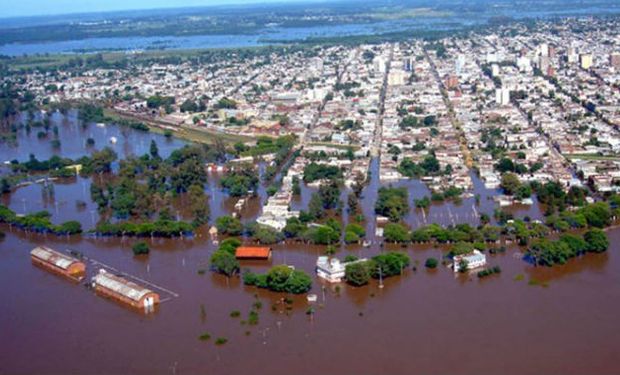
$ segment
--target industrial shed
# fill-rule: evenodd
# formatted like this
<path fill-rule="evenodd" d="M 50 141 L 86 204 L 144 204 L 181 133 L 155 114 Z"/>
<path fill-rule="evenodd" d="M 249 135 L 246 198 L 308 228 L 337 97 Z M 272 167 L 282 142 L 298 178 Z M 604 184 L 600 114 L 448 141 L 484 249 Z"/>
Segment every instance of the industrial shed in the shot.
<path fill-rule="evenodd" d="M 96 291 L 104 296 L 135 308 L 151 308 L 160 302 L 160 298 L 158 294 L 133 282 L 129 281 L 122 277 L 114 275 L 102 269 L 100 269 L 98 274 L 92 278 L 92 284 Z"/>
<path fill-rule="evenodd" d="M 79 281 L 84 279 L 86 267 L 84 263 L 77 259 L 66 255 L 44 246 L 39 246 L 30 251 L 31 259 L 34 264 L 51 272 Z"/>

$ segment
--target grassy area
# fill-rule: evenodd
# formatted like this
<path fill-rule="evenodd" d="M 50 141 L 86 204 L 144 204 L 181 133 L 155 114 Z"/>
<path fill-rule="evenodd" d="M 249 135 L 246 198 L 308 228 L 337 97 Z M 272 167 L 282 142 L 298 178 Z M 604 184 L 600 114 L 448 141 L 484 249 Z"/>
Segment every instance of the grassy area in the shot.
<path fill-rule="evenodd" d="M 601 160 L 616 161 L 620 161 L 620 156 L 606 156 L 594 154 L 564 154 L 563 156 L 570 160 L 576 159 L 589 160 Z"/>
<path fill-rule="evenodd" d="M 442 17 L 446 18 L 454 16 L 454 12 L 432 10 L 431 8 L 412 8 L 408 9 L 404 7 L 382 7 L 384 8 L 379 8 L 374 12 L 368 13 L 367 16 L 378 20 L 396 20 L 421 17 Z"/>
<path fill-rule="evenodd" d="M 312 142 L 307 144 L 310 146 L 323 146 L 342 150 L 353 149 L 351 150 L 356 151 L 360 148 L 359 146 L 351 145 L 347 145 L 335 144 L 327 142 Z"/>
<path fill-rule="evenodd" d="M 245 142 L 252 141 L 253 138 L 245 136 L 222 133 L 204 129 L 197 129 L 186 127 L 173 127 L 175 126 L 161 124 L 154 121 L 150 122 L 140 118 L 135 118 L 131 116 L 120 114 L 112 109 L 105 109 L 104 114 L 109 117 L 114 118 L 122 118 L 141 121 L 145 123 L 153 133 L 164 134 L 167 127 L 168 128 L 176 128 L 177 130 L 172 132 L 174 137 L 192 142 L 210 144 L 214 143 L 217 138 L 228 144 L 233 144 L 239 142 Z"/>
<path fill-rule="evenodd" d="M 67 63 L 69 60 L 77 58 L 87 58 L 95 55 L 101 55 L 103 60 L 109 63 L 113 63 L 125 60 L 130 60 L 134 62 L 138 62 L 161 58 L 171 57 L 190 58 L 198 56 L 205 53 L 228 52 L 235 52 L 239 53 L 244 51 L 257 52 L 264 50 L 285 48 L 292 43 L 280 43 L 277 45 L 268 45 L 241 47 L 234 47 L 186 49 L 173 49 L 150 50 L 134 54 L 128 54 L 124 51 L 118 51 L 83 53 L 55 54 L 37 55 L 17 56 L 5 61 L 9 68 L 17 70 L 22 69 L 43 68 L 56 67 Z"/>

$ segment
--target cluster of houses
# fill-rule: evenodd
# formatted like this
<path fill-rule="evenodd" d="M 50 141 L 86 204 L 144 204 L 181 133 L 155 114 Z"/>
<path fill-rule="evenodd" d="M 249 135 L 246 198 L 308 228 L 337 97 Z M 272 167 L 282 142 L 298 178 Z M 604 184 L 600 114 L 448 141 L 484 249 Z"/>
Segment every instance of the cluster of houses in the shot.
<path fill-rule="evenodd" d="M 456 187 L 467 191 L 473 187 L 462 146 L 459 132 L 452 119 L 442 91 L 443 84 L 435 74 L 432 52 L 427 56 L 422 42 L 396 44 L 390 68 L 390 75 L 398 77 L 389 79 L 386 92 L 381 144 L 381 181 L 387 181 L 407 178 L 397 169 L 405 158 L 419 164 L 432 154 L 439 161 L 440 170 L 423 177 L 423 181 L 434 191 L 443 191 L 450 187 Z"/>

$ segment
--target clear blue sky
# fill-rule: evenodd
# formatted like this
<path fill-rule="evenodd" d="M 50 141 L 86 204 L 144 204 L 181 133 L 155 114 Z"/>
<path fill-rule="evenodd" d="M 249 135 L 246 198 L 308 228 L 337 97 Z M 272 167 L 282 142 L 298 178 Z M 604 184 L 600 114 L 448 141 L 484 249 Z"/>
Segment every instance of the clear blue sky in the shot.
<path fill-rule="evenodd" d="M 215 5 L 238 4 L 286 2 L 290 0 L 217 0 L 0 0 L 1 17 L 35 16 L 42 15 L 53 15 L 75 13 L 81 13 L 139 9 L 172 8 Z M 298 2 L 301 0 L 294 0 Z"/>

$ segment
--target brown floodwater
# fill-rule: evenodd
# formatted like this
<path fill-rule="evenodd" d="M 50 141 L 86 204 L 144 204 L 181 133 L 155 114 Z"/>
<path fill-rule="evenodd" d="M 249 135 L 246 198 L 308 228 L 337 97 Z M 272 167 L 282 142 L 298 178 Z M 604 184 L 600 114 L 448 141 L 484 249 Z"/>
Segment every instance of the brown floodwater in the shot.
<path fill-rule="evenodd" d="M 209 240 L 205 229 L 186 239 L 146 239 L 152 249 L 149 257 L 134 257 L 131 248 L 134 238 L 57 237 L 28 233 L 3 225 L 6 236 L 0 243 L 0 335 L 0 374 L 320 374 L 418 374 L 619 374 L 620 330 L 617 320 L 620 303 L 620 229 L 610 230 L 611 249 L 605 254 L 590 254 L 570 261 L 567 265 L 551 268 L 534 267 L 521 259 L 518 248 L 509 248 L 505 254 L 489 255 L 489 265 L 500 265 L 503 273 L 480 280 L 474 275 L 458 275 L 443 266 L 429 272 L 422 267 L 426 257 L 442 257 L 442 250 L 431 245 L 386 246 L 384 251 L 407 250 L 418 270 L 405 269 L 402 276 L 386 279 L 382 289 L 375 282 L 361 289 L 345 285 L 328 285 L 314 277 L 314 263 L 325 247 L 297 244 L 275 245 L 272 261 L 242 262 L 242 268 L 264 273 L 273 264 L 288 263 L 313 275 L 313 292 L 319 296 L 312 315 L 307 314 L 309 305 L 304 296 L 288 296 L 244 286 L 239 278 L 228 278 L 208 272 L 208 258 L 216 247 Z M 75 284 L 30 264 L 29 251 L 41 243 L 61 251 L 73 249 L 98 262 L 160 286 L 164 301 L 154 314 L 143 315 L 99 296 L 83 284 Z M 88 229 L 99 219 L 89 196 L 89 178 L 56 182 L 54 197 L 42 196 L 41 185 L 31 185 L 1 199 L 19 213 L 48 209 L 56 222 L 76 218 Z M 498 193 L 484 189 L 478 180 L 474 180 L 481 204 L 477 205 L 472 197 L 458 204 L 433 205 L 425 214 L 413 209 L 405 219 L 413 228 L 426 220 L 450 225 L 451 221 L 478 223 L 473 211 L 493 213 L 493 202 L 486 198 Z M 212 218 L 230 212 L 235 202 L 217 187 L 217 175 L 209 175 Z M 266 197 L 263 186 L 241 214 L 244 221 L 254 221 Z M 371 217 L 379 183 L 374 178 L 364 192 L 362 207 L 366 217 Z M 337 253 L 341 258 L 348 254 L 369 257 L 382 251 L 375 244 L 369 248 L 346 246 Z M 409 188 L 412 202 L 429 191 L 417 180 L 398 183 Z M 262 302 L 257 326 L 242 325 L 256 299 Z M 132 154 L 147 152 L 151 134 L 133 134 L 129 137 L 144 137 L 143 143 L 134 139 Z M 305 207 L 313 190 L 304 186 L 294 206 Z M 514 215 L 540 217 L 539 207 L 515 209 Z M 40 151 L 35 141 L 29 149 L 20 135 L 20 154 Z M 225 345 L 215 346 L 217 336 L 229 339 Z M 98 267 L 87 261 L 89 278 Z M 372 176 L 378 176 L 376 159 L 371 164 Z M 375 224 L 369 219 L 367 225 L 371 239 Z M 206 332 L 212 336 L 207 342 L 198 338 Z M 9 155 L 5 145 L 0 145 L 0 155 Z M 35 156 L 45 160 L 48 151 L 43 150 Z M 233 310 L 242 312 L 239 318 L 229 317 Z M 75 201 L 84 200 L 88 206 L 79 208 Z M 109 125 L 108 132 L 125 132 Z M 183 217 L 183 203 L 179 202 L 179 215 Z M 282 301 L 283 297 L 293 297 L 290 304 Z"/>

